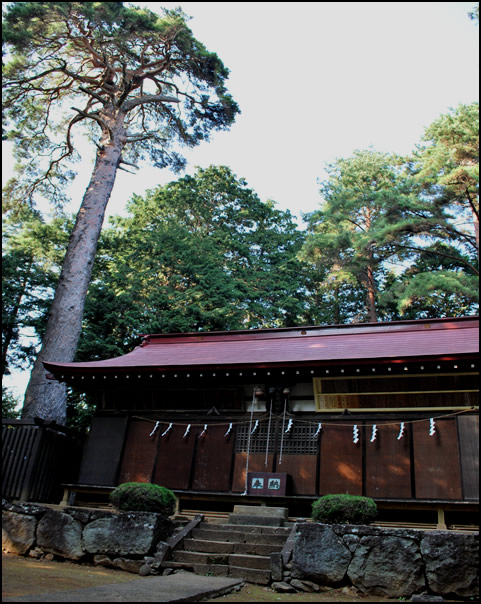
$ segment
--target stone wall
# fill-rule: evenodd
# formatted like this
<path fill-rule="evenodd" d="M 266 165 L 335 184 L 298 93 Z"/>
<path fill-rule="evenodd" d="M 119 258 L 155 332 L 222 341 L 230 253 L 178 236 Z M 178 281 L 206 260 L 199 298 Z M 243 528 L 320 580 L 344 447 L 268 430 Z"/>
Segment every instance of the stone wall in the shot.
<path fill-rule="evenodd" d="M 120 568 L 132 572 L 139 572 L 157 551 L 173 533 L 174 527 L 172 522 L 160 514 L 141 512 L 118 513 L 103 511 L 93 511 L 77 508 L 68 508 L 57 510 L 35 504 L 23 503 L 13 504 L 4 500 L 2 507 L 2 549 L 7 552 L 32 557 L 56 557 Z M 148 563 L 144 574 L 149 574 L 151 569 Z"/>
<path fill-rule="evenodd" d="M 319 585 L 351 585 L 363 593 L 396 598 L 402 598 L 427 592 L 444 596 L 475 597 L 479 595 L 479 533 L 455 533 L 447 531 L 426 531 L 414 529 L 392 529 L 368 526 L 342 525 L 327 525 L 315 523 L 298 524 L 297 536 L 293 544 L 291 559 L 287 562 L 283 578 L 295 582 L 307 580 Z"/>
<path fill-rule="evenodd" d="M 309 522 L 298 524 L 282 552 L 271 555 L 273 586 L 309 591 L 318 586 L 351 586 L 363 593 L 395 598 L 405 598 L 424 593 L 467 598 L 479 596 L 479 533 L 456 533 L 448 531 L 427 531 L 411 529 L 391 529 L 369 526 L 341 525 L 327 525 Z M 4 501 L 2 519 L 2 544 L 4 551 L 20 555 L 36 557 L 49 556 L 104 565 L 142 574 L 158 574 L 163 559 L 169 549 L 175 547 L 201 518 L 200 516 L 174 535 L 174 523 L 159 514 L 135 512 L 119 513 L 72 508 L 59 510 L 28 503 L 14 504 Z"/>

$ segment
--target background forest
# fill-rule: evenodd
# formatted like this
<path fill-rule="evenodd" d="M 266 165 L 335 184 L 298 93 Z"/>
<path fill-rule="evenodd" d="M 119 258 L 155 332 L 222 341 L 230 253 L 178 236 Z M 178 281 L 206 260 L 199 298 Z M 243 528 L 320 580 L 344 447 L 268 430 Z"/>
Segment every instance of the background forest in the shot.
<path fill-rule="evenodd" d="M 387 154 L 368 147 L 327 165 L 319 189 L 319 209 L 304 214 L 301 226 L 290 211 L 280 210 L 275 200 L 264 200 L 228 165 L 211 165 L 132 197 L 124 214 L 111 216 L 102 229 L 102 218 L 112 189 L 93 195 L 100 217 L 89 253 L 94 262 L 77 251 L 72 257 L 84 258 L 85 307 L 78 312 L 80 339 L 74 333 L 70 345 L 75 361 L 103 359 L 123 354 L 139 344 L 141 334 L 304 326 L 477 315 L 479 308 L 479 104 L 461 104 L 434 120 L 410 155 Z M 60 165 L 76 151 L 70 135 L 73 127 L 89 120 L 90 139 L 97 149 L 97 167 L 108 150 L 117 153 L 110 186 L 119 167 L 143 160 L 179 171 L 185 160 L 168 147 L 176 138 L 189 148 L 207 140 L 210 130 L 228 130 L 240 109 L 224 86 L 230 71 L 192 35 L 182 11 L 173 10 L 162 17 L 118 3 L 7 3 L 5 37 L 13 60 L 7 65 L 4 102 L 7 125 L 4 135 L 17 144 L 16 158 L 23 169 L 6 187 L 3 220 L 2 378 L 18 370 L 28 371 L 39 357 L 39 348 L 58 307 L 65 311 L 67 304 L 53 298 L 62 288 L 68 248 L 84 210 L 70 216 L 63 207 L 66 185 L 74 173 Z M 90 411 L 89 401 L 69 392 L 67 415 L 70 425 L 83 426 Z M 20 402 L 2 385 L 2 415 L 17 415 Z M 55 212 L 47 218 L 31 200 L 34 191 L 48 198 Z M 67 106 L 80 98 L 87 99 L 84 109 Z M 182 102 L 184 114 L 171 107 Z M 66 143 L 57 138 L 63 131 Z"/>
<path fill-rule="evenodd" d="M 329 177 L 320 187 L 320 210 L 306 215 L 306 228 L 300 228 L 289 212 L 279 211 L 271 200 L 265 202 L 226 166 L 212 166 L 131 199 L 126 216 L 113 217 L 103 230 L 86 303 L 83 327 L 76 360 L 95 360 L 123 354 L 139 343 L 139 334 L 212 330 L 226 330 L 475 315 L 479 308 L 478 283 L 479 238 L 478 231 L 478 104 L 471 104 L 442 116 L 426 130 L 425 137 L 410 157 L 390 156 L 368 149 L 328 166 Z M 2 373 L 31 364 L 37 341 L 41 339 L 74 217 L 61 215 L 48 223 L 36 212 L 25 210 L 22 215 L 10 218 L 4 226 L 3 276 Z"/>

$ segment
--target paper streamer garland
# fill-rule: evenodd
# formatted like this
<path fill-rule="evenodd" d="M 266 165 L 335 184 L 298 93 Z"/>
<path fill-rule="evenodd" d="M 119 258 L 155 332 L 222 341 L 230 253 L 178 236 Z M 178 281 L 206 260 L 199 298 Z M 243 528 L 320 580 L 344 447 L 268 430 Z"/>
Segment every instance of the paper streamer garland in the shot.
<path fill-rule="evenodd" d="M 161 437 L 163 437 L 172 429 L 173 425 L 173 423 L 170 423 L 168 427 L 161 435 Z"/>
<path fill-rule="evenodd" d="M 360 428 L 366 428 L 371 427 L 371 435 L 370 442 L 372 443 L 376 441 L 379 435 L 379 429 L 377 424 L 365 424 L 361 427 L 357 424 L 353 424 L 352 429 L 353 444 L 358 444 L 361 438 L 360 433 Z M 429 421 L 429 436 L 435 436 L 437 429 L 435 418 L 432 417 L 428 419 L 418 420 L 407 422 L 399 422 L 399 432 L 396 438 L 399 441 L 405 437 L 406 429 L 406 424 L 412 423 L 425 422 Z M 342 425 L 346 426 L 346 424 L 323 424 L 318 421 L 316 431 L 312 434 L 312 438 L 317 438 L 326 425 Z M 263 418 L 255 420 L 254 426 L 250 425 L 249 437 L 255 434 L 259 429 L 260 421 L 266 421 Z M 282 428 L 283 434 L 287 434 L 292 431 L 294 424 L 294 419 L 289 418 L 286 428 L 284 422 Z M 151 437 L 155 434 L 162 422 L 159 420 L 156 421 L 145 418 L 136 418 L 139 419 L 145 419 L 145 421 L 155 421 L 154 427 L 148 436 Z M 161 435 L 161 438 L 167 435 L 173 428 L 177 424 L 170 422 L 167 427 Z M 228 436 L 233 432 L 234 422 L 230 422 L 226 431 L 224 437 Z M 188 424 L 184 433 L 183 438 L 187 437 L 191 430 L 193 424 Z M 204 423 L 203 429 L 199 436 L 200 437 L 204 436 L 208 429 L 209 425 Z M 447 417 L 458 414 L 459 413 L 449 414 L 440 417 Z M 283 443 L 281 440 L 281 452 L 280 461 L 282 458 L 282 447 Z M 387 424 L 388 425 L 397 425 L 398 422 Z M 241 421 L 237 423 L 240 425 L 246 423 Z M 472 410 L 466 408 L 463 412 Z M 307 423 L 304 421 L 300 420 L 300 423 Z"/>
<path fill-rule="evenodd" d="M 359 430 L 357 425 L 356 423 L 353 427 L 353 440 L 354 444 L 358 444 L 360 439 L 359 438 Z"/>
<path fill-rule="evenodd" d="M 152 431 L 149 435 L 150 436 L 152 436 L 156 431 L 160 423 L 161 422 L 157 421 L 153 430 Z"/>

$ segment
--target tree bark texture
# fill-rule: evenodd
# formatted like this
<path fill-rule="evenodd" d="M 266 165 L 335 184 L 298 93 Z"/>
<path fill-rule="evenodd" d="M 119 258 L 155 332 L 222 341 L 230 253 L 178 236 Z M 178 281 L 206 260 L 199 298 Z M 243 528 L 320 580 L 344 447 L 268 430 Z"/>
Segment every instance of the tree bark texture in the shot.
<path fill-rule="evenodd" d="M 368 319 L 370 323 L 377 322 L 376 299 L 376 288 L 374 274 L 372 266 L 369 264 L 367 268 L 367 301 Z"/>
<path fill-rule="evenodd" d="M 66 424 L 66 386 L 62 383 L 48 379 L 42 361 L 59 362 L 73 362 L 81 330 L 85 298 L 90 281 L 98 243 L 107 204 L 110 198 L 126 137 L 123 121 L 125 116 L 118 114 L 110 120 L 108 140 L 99 149 L 91 179 L 84 196 L 70 240 L 65 257 L 58 285 L 49 315 L 46 332 L 26 390 L 22 418 L 32 418 L 37 417 L 62 424 Z"/>

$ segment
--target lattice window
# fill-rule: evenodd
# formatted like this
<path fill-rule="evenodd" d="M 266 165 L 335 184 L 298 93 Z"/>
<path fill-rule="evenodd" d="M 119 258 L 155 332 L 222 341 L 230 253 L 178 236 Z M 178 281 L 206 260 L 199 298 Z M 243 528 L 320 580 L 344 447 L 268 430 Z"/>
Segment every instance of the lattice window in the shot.
<path fill-rule="evenodd" d="M 268 434 L 268 420 L 259 421 L 258 426 L 250 438 L 250 444 L 249 449 L 250 453 L 265 453 Z M 255 419 L 252 424 L 243 424 L 237 427 L 236 436 L 236 453 L 245 452 L 248 450 L 249 431 L 254 429 L 255 425 Z M 275 445 L 275 423 L 272 421 L 269 439 L 269 448 L 268 453 L 273 453 Z"/>
<path fill-rule="evenodd" d="M 282 421 L 276 422 L 272 422 L 269 439 L 269 448 L 268 453 L 280 452 L 282 444 L 282 450 L 283 454 L 296 454 L 300 455 L 313 454 L 317 454 L 319 446 L 317 433 L 318 429 L 318 423 L 296 423 L 294 419 L 291 429 L 286 433 L 288 423 L 287 419 L 283 427 Z M 259 423 L 258 427 L 251 436 L 250 445 L 249 449 L 251 453 L 265 453 L 267 440 L 268 428 L 268 421 L 266 420 Z M 248 446 L 249 424 L 238 426 L 236 440 L 236 453 L 247 451 Z M 255 427 L 255 422 L 252 423 L 251 429 Z"/>
<path fill-rule="evenodd" d="M 282 442 L 282 450 L 283 454 L 295 454 L 299 455 L 316 454 L 319 447 L 318 436 L 315 435 L 318 429 L 318 424 L 298 423 L 294 422 L 289 432 L 285 433 Z M 280 450 L 282 434 L 280 433 L 278 447 Z"/>

